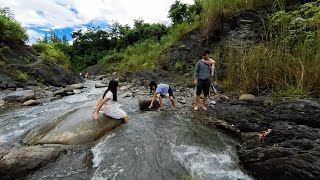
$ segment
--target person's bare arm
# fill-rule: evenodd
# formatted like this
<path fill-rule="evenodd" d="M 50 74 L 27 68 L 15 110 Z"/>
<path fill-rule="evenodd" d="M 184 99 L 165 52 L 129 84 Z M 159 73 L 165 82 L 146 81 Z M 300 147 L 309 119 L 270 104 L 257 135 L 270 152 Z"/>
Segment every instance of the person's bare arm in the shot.
<path fill-rule="evenodd" d="M 198 80 L 199 70 L 199 64 L 200 60 L 196 65 L 195 70 L 195 75 L 194 84 L 196 85 Z"/>
<path fill-rule="evenodd" d="M 147 108 L 151 109 L 153 106 L 154 101 L 156 100 L 157 93 L 155 91 L 154 94 L 153 94 L 151 102 L 149 107 Z"/>
<path fill-rule="evenodd" d="M 97 119 L 99 118 L 99 111 L 101 108 L 109 99 L 110 98 L 106 97 L 105 98 L 101 100 L 102 99 L 99 99 L 100 103 L 99 101 L 98 104 L 94 114 L 94 118 Z"/>

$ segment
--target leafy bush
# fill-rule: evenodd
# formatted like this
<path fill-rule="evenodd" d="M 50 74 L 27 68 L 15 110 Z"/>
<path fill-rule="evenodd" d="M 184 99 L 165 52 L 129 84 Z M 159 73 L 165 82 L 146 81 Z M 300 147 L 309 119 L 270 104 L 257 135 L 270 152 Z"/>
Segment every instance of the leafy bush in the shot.
<path fill-rule="evenodd" d="M 99 63 L 103 64 L 114 63 L 121 62 L 124 58 L 124 57 L 123 53 L 119 52 L 115 51 L 117 50 L 111 50 L 113 51 L 108 51 L 107 54 Z"/>
<path fill-rule="evenodd" d="M 294 10 L 287 12 L 283 10 L 277 12 L 271 15 L 270 20 L 270 41 L 262 43 L 249 49 L 238 49 L 230 50 L 227 54 L 227 77 L 225 82 L 229 87 L 236 91 L 241 92 L 258 94 L 273 93 L 282 96 L 293 96 L 320 95 L 320 48 L 320 28 L 319 24 L 320 20 L 320 1 L 305 4 Z"/>
<path fill-rule="evenodd" d="M 178 71 L 182 71 L 184 66 L 184 63 L 180 61 L 177 61 L 175 64 L 175 70 Z"/>
<path fill-rule="evenodd" d="M 71 62 L 70 61 L 69 57 L 63 53 L 60 49 L 56 48 L 54 44 L 50 43 L 39 43 L 37 44 L 33 44 L 32 47 L 38 52 L 42 54 L 42 58 L 46 61 L 48 61 L 56 63 L 65 67 L 70 67 Z"/>
<path fill-rule="evenodd" d="M 124 54 L 124 60 L 120 65 L 120 70 L 134 71 L 146 69 L 154 69 L 156 60 L 160 53 L 162 48 L 160 43 L 154 40 L 150 39 L 140 43 L 136 43 L 136 44 L 125 49 Z"/>

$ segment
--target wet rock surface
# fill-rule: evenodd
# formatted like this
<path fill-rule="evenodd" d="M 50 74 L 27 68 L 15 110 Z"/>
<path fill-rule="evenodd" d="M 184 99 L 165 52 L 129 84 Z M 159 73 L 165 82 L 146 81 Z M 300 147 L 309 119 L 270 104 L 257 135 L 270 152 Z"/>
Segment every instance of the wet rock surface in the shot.
<path fill-rule="evenodd" d="M 210 106 L 208 112 L 195 112 L 196 118 L 206 124 L 215 128 L 221 129 L 227 133 L 232 135 L 242 142 L 238 149 L 238 153 L 241 165 L 253 175 L 256 179 L 318 179 L 320 176 L 320 144 L 320 104 L 314 101 L 297 99 L 290 99 L 267 97 L 248 97 L 239 99 L 229 98 L 224 95 L 220 95 L 209 98 Z M 119 88 L 123 87 L 121 92 L 119 89 L 119 96 L 124 98 L 134 97 L 140 99 L 144 102 L 150 103 L 151 98 L 148 87 L 145 86 L 149 80 L 140 81 L 140 79 L 131 78 L 129 82 L 123 82 L 119 84 Z M 181 86 L 172 83 L 171 86 L 173 87 L 179 112 L 191 111 L 194 98 L 194 89 Z M 3 158 L 12 150 L 0 148 L 0 153 L 1 163 Z M 43 177 L 46 173 L 45 168 L 32 175 L 32 177 Z M 21 169 L 21 173 L 33 172 L 32 168 L 27 168 L 16 166 Z M 49 87 L 45 91 L 54 92 L 62 88 Z M 81 172 L 89 178 L 92 172 L 88 173 L 83 166 Z M 170 108 L 170 102 L 168 98 L 164 98 L 166 108 Z M 66 164 L 70 163 L 66 157 L 58 161 Z M 39 162 L 37 167 L 49 166 Z M 80 150 L 78 154 L 84 157 L 84 151 Z M 48 97 L 52 97 L 53 93 L 49 93 Z M 50 177 L 58 177 L 54 173 Z M 128 96 L 122 96 L 127 94 L 131 94 Z M 10 173 L 10 177 L 15 176 Z M 54 164 L 48 165 L 54 167 Z"/>
<path fill-rule="evenodd" d="M 44 125 L 31 130 L 26 136 L 23 141 L 24 143 L 29 145 L 44 144 L 60 144 L 75 145 L 91 143 L 97 140 L 105 134 L 123 123 L 123 121 L 114 119 L 101 114 L 98 120 L 93 119 L 92 114 L 93 114 L 93 110 L 89 108 L 83 107 L 64 114 L 60 117 L 58 117 L 50 122 Z M 92 104 L 87 106 L 95 106 Z"/>
<path fill-rule="evenodd" d="M 237 137 L 243 140 L 242 145 L 238 147 L 239 158 L 244 168 L 250 171 L 255 178 L 260 179 L 319 179 L 320 175 L 320 120 L 320 104 L 314 101 L 295 99 L 282 99 L 259 97 L 259 98 L 244 100 L 235 100 L 230 102 L 218 103 L 212 108 L 209 109 L 210 118 L 202 120 L 203 122 L 230 132 Z"/>
<path fill-rule="evenodd" d="M 61 155 L 67 151 L 65 149 L 59 146 L 29 146 L 31 147 L 26 147 L 6 149 L 0 147 L 0 175 L 1 179 L 13 179 L 23 177 L 27 174 L 38 169 L 39 168 L 54 161 Z"/>

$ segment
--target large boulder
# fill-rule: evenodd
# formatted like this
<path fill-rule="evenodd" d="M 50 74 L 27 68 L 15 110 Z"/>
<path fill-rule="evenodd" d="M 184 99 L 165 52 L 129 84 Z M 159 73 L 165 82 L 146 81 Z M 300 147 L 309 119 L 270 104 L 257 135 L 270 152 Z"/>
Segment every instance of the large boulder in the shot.
<path fill-rule="evenodd" d="M 88 107 L 93 107 L 93 105 L 89 105 L 84 107 L 76 109 L 61 116 L 57 118 L 51 122 L 30 131 L 26 136 L 23 141 L 24 143 L 29 145 L 42 144 L 62 144 L 75 145 L 84 144 L 96 141 L 106 133 L 110 131 L 120 125 L 124 121 L 113 119 L 101 114 L 99 120 L 94 120 L 93 115 L 94 109 Z"/>
<path fill-rule="evenodd" d="M 4 97 L 4 100 L 10 102 L 17 102 L 21 101 L 19 102 L 26 101 L 32 99 L 36 98 L 35 97 L 35 92 L 32 90 L 24 90 L 22 91 L 16 91 L 9 94 Z"/>
<path fill-rule="evenodd" d="M 66 152 L 65 149 L 58 146 L 47 147 L 39 146 L 29 146 L 31 147 L 13 148 L 6 151 L 1 151 L 0 147 L 0 152 L 3 152 L 1 157 L 0 164 L 0 179 L 15 179 L 20 177 L 24 177 L 31 172 L 37 169 L 42 167 L 47 164 L 54 161 L 62 154 Z"/>

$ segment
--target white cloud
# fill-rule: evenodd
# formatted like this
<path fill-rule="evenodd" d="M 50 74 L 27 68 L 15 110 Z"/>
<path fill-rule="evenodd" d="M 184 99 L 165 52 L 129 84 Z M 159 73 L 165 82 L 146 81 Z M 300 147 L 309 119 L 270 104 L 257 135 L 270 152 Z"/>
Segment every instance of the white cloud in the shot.
<path fill-rule="evenodd" d="M 28 29 L 27 28 L 27 33 L 29 37 L 28 44 L 32 44 L 35 43 L 38 39 L 42 39 L 44 36 L 44 34 L 42 34 L 34 30 Z"/>
<path fill-rule="evenodd" d="M 69 27 L 73 27 L 86 24 L 92 21 L 97 20 L 108 22 L 115 20 L 123 24 L 132 24 L 134 19 L 142 18 L 147 22 L 155 22 L 168 21 L 167 16 L 170 5 L 176 0 L 89 0 L 18 0 L 0 0 L 1 7 L 9 7 L 15 15 L 16 19 L 24 25 L 25 27 L 38 26 L 46 27 L 55 29 Z M 193 3 L 193 0 L 181 0 L 185 3 Z M 76 10 L 78 14 L 71 10 L 72 9 Z"/>
<path fill-rule="evenodd" d="M 132 25 L 134 19 L 140 18 L 149 23 L 166 22 L 170 21 L 167 17 L 170 6 L 176 0 L 0 0 L 1 7 L 9 7 L 14 14 L 16 19 L 26 28 L 36 27 L 40 29 L 60 29 L 67 28 L 78 29 L 91 22 L 101 22 L 110 23 L 113 21 L 117 21 L 121 24 L 127 24 Z M 194 0 L 183 0 L 180 2 L 192 4 Z M 34 35 L 34 32 L 29 30 L 28 35 Z"/>

